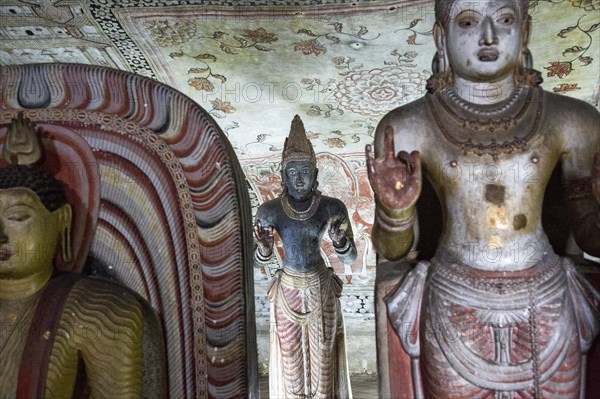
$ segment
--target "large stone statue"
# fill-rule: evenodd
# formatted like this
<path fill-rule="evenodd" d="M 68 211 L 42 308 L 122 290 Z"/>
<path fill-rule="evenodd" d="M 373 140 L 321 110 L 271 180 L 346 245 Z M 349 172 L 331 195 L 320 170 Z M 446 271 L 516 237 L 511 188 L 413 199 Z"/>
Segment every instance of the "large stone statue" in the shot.
<path fill-rule="evenodd" d="M 600 256 L 600 223 L 599 202 L 600 157 L 596 157 L 594 175 L 594 154 L 600 152 L 599 113 L 589 104 L 541 90 L 541 75 L 531 69 L 531 56 L 527 48 L 530 25 L 527 0 L 440 0 L 435 3 L 436 22 L 434 32 L 437 49 L 433 75 L 428 84 L 428 95 L 387 114 L 378 126 L 374 144 L 375 156 L 367 146 L 367 167 L 377 203 L 373 241 L 380 256 L 394 261 L 405 257 L 415 242 L 415 203 L 421 194 L 422 173 L 427 177 L 441 202 L 444 218 L 438 249 L 431 262 L 420 262 L 402 280 L 397 289 L 387 297 L 388 314 L 412 365 L 407 384 L 414 386 L 413 398 L 578 398 L 583 391 L 586 355 L 600 327 L 600 296 L 576 270 L 571 261 L 555 255 L 541 226 L 542 201 L 548 180 L 559 161 L 575 240 L 582 250 L 594 256 Z"/>
<path fill-rule="evenodd" d="M 9 127 L 2 156 L 10 164 L 0 170 L 0 398 L 60 398 L 73 397 L 118 398 L 164 397 L 164 353 L 158 320 L 144 301 L 130 290 L 106 281 L 82 277 L 76 274 L 58 274 L 53 266 L 58 255 L 66 262 L 71 261 L 71 207 L 59 182 L 50 174 L 39 167 L 38 162 L 43 156 L 43 149 L 32 124 L 20 114 Z"/>
<path fill-rule="evenodd" d="M 349 263 L 356 259 L 356 249 L 346 207 L 340 200 L 322 195 L 317 189 L 317 171 L 315 154 L 300 118 L 295 116 L 283 149 L 282 170 L 283 192 L 280 197 L 262 204 L 256 214 L 255 237 L 258 243 L 255 255 L 257 262 L 264 262 L 271 257 L 273 250 L 273 230 L 277 231 L 282 240 L 285 253 L 282 269 L 277 270 L 269 290 L 269 298 L 271 302 L 271 340 L 269 372 L 270 376 L 270 398 L 351 398 L 345 348 L 344 327 L 339 299 L 342 289 L 342 283 L 331 268 L 327 267 L 320 253 L 320 243 L 326 229 L 341 262 Z"/>

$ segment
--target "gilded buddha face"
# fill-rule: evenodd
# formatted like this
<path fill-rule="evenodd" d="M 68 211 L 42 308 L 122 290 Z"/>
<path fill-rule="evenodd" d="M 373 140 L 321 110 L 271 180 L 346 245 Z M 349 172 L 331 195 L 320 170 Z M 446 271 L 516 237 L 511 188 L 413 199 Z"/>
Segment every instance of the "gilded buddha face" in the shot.
<path fill-rule="evenodd" d="M 297 160 L 295 161 L 290 161 L 286 164 L 284 178 L 285 185 L 290 196 L 297 200 L 302 200 L 306 199 L 311 195 L 316 179 L 316 169 L 309 160 Z"/>
<path fill-rule="evenodd" d="M 515 0 L 455 0 L 448 11 L 444 25 L 443 32 L 438 31 L 436 35 L 438 49 L 442 51 L 455 76 L 471 82 L 495 82 L 514 74 L 515 69 L 520 61 L 520 57 L 527 34 L 525 25 L 522 4 Z"/>
<path fill-rule="evenodd" d="M 59 246 L 64 240 L 64 234 L 68 234 L 71 221 L 71 210 L 68 204 L 63 205 L 53 211 L 49 211 L 34 191 L 24 187 L 17 187 L 13 188 L 0 189 L 0 279 L 21 279 L 42 272 L 52 270 L 55 255 Z"/>

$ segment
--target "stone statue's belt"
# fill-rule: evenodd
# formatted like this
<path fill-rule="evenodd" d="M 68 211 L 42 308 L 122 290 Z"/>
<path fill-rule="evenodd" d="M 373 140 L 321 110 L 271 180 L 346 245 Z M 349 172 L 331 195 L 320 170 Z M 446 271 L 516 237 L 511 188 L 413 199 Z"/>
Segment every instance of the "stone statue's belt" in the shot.
<path fill-rule="evenodd" d="M 438 343 L 447 360 L 458 373 L 465 379 L 475 385 L 489 390 L 512 391 L 523 390 L 531 388 L 534 381 L 544 382 L 561 366 L 570 348 L 569 340 L 576 331 L 574 327 L 576 321 L 572 309 L 572 304 L 566 290 L 563 288 L 559 290 L 563 298 L 555 298 L 561 305 L 560 320 L 549 341 L 537 356 L 540 361 L 538 367 L 534 368 L 533 358 L 524 362 L 508 364 L 499 364 L 491 362 L 474 352 L 460 339 L 456 339 L 456 331 L 452 326 L 452 322 L 445 313 L 444 299 L 442 295 L 432 295 L 429 304 L 431 310 L 429 322 L 434 324 L 433 333 Z"/>
<path fill-rule="evenodd" d="M 317 289 L 313 295 L 319 295 L 318 303 L 322 303 L 323 298 L 329 295 L 332 283 L 336 285 L 336 278 L 333 269 L 324 266 L 315 271 L 303 273 L 284 270 L 278 270 L 269 289 L 269 299 L 273 304 L 277 304 L 281 306 L 287 318 L 297 324 L 305 324 L 314 318 L 322 316 L 321 307 L 317 307 L 314 311 L 300 312 L 293 310 L 286 299 L 283 288 L 299 290 L 313 288 Z"/>
<path fill-rule="evenodd" d="M 434 326 L 433 331 L 443 353 L 454 369 L 464 378 L 470 382 L 485 389 L 509 391 L 530 389 L 533 381 L 545 381 L 560 367 L 570 347 L 569 343 L 576 321 L 572 309 L 572 303 L 567 292 L 566 274 L 558 256 L 551 254 L 527 272 L 523 271 L 515 272 L 519 277 L 508 277 L 504 279 L 506 284 L 511 284 L 511 279 L 519 282 L 511 292 L 484 292 L 482 286 L 466 284 L 459 267 L 457 273 L 452 273 L 455 265 L 437 264 L 429 282 L 429 323 Z M 460 339 L 456 339 L 456 332 L 447 312 L 449 304 L 456 304 L 462 306 L 494 312 L 526 310 L 530 313 L 535 310 L 531 308 L 532 294 L 535 298 L 535 307 L 546 304 L 561 303 L 560 320 L 549 341 L 536 357 L 540 362 L 534 368 L 533 359 L 515 364 L 495 364 L 475 353 Z M 500 281 L 501 277 L 496 277 L 495 281 Z M 446 273 L 440 272 L 442 267 Z M 454 274 L 454 278 L 448 278 Z"/>
<path fill-rule="evenodd" d="M 522 299 L 524 304 L 528 304 L 529 289 L 534 288 L 540 293 L 544 291 L 544 287 L 555 284 L 559 281 L 564 284 L 564 272 L 561 263 L 561 258 L 552 252 L 548 252 L 540 261 L 530 268 L 522 270 L 505 272 L 489 271 L 474 268 L 459 262 L 448 263 L 443 261 L 447 257 L 438 253 L 432 261 L 431 276 L 432 284 L 440 284 L 446 293 L 460 302 L 465 299 L 464 294 L 468 293 L 475 298 L 484 298 L 484 306 L 490 306 L 490 300 L 497 299 L 500 307 L 507 305 L 507 294 L 511 294 L 511 302 L 514 306 L 515 300 Z M 478 305 L 474 303 L 465 306 Z"/>
<path fill-rule="evenodd" d="M 324 264 L 323 266 L 314 271 L 306 272 L 298 272 L 282 269 L 277 272 L 280 276 L 280 282 L 285 288 L 296 289 L 305 289 L 310 287 L 314 287 L 319 285 L 325 275 L 333 272 L 333 269 L 326 267 Z"/>

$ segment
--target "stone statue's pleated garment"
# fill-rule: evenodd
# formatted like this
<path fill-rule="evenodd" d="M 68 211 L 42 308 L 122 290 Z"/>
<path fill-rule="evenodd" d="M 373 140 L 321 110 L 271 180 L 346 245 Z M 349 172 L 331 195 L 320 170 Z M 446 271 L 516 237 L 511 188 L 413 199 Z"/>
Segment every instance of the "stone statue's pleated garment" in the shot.
<path fill-rule="evenodd" d="M 276 274 L 269 290 L 269 298 L 271 302 L 270 378 L 270 398 L 351 398 L 345 343 L 343 318 L 339 298 L 342 288 L 342 283 L 332 270 L 324 266 L 312 273 L 293 273 L 280 269 Z"/>

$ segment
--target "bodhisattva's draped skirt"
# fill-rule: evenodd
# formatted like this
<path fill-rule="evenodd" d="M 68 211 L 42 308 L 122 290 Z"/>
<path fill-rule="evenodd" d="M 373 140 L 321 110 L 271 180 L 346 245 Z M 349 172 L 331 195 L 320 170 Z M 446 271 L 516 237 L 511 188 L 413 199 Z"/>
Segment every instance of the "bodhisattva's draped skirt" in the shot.
<path fill-rule="evenodd" d="M 309 273 L 299 273 L 286 270 L 278 270 L 269 289 L 269 297 L 271 304 L 271 329 L 269 373 L 270 377 L 270 398 L 352 398 L 351 393 L 346 356 L 343 318 L 339 299 L 342 289 L 342 282 L 331 269 L 323 265 L 318 271 Z"/>
<path fill-rule="evenodd" d="M 423 396 L 427 398 L 460 399 L 531 398 L 576 399 L 580 397 L 581 379 L 585 364 L 583 354 L 587 353 L 600 327 L 600 296 L 577 270 L 570 260 L 548 252 L 538 263 L 522 271 L 505 272 L 480 270 L 461 263 L 448 261 L 452 257 L 439 254 L 432 261 L 430 266 L 422 261 L 403 281 L 396 292 L 387 299 L 389 315 L 407 353 L 415 359 L 419 358 L 424 390 Z"/>

